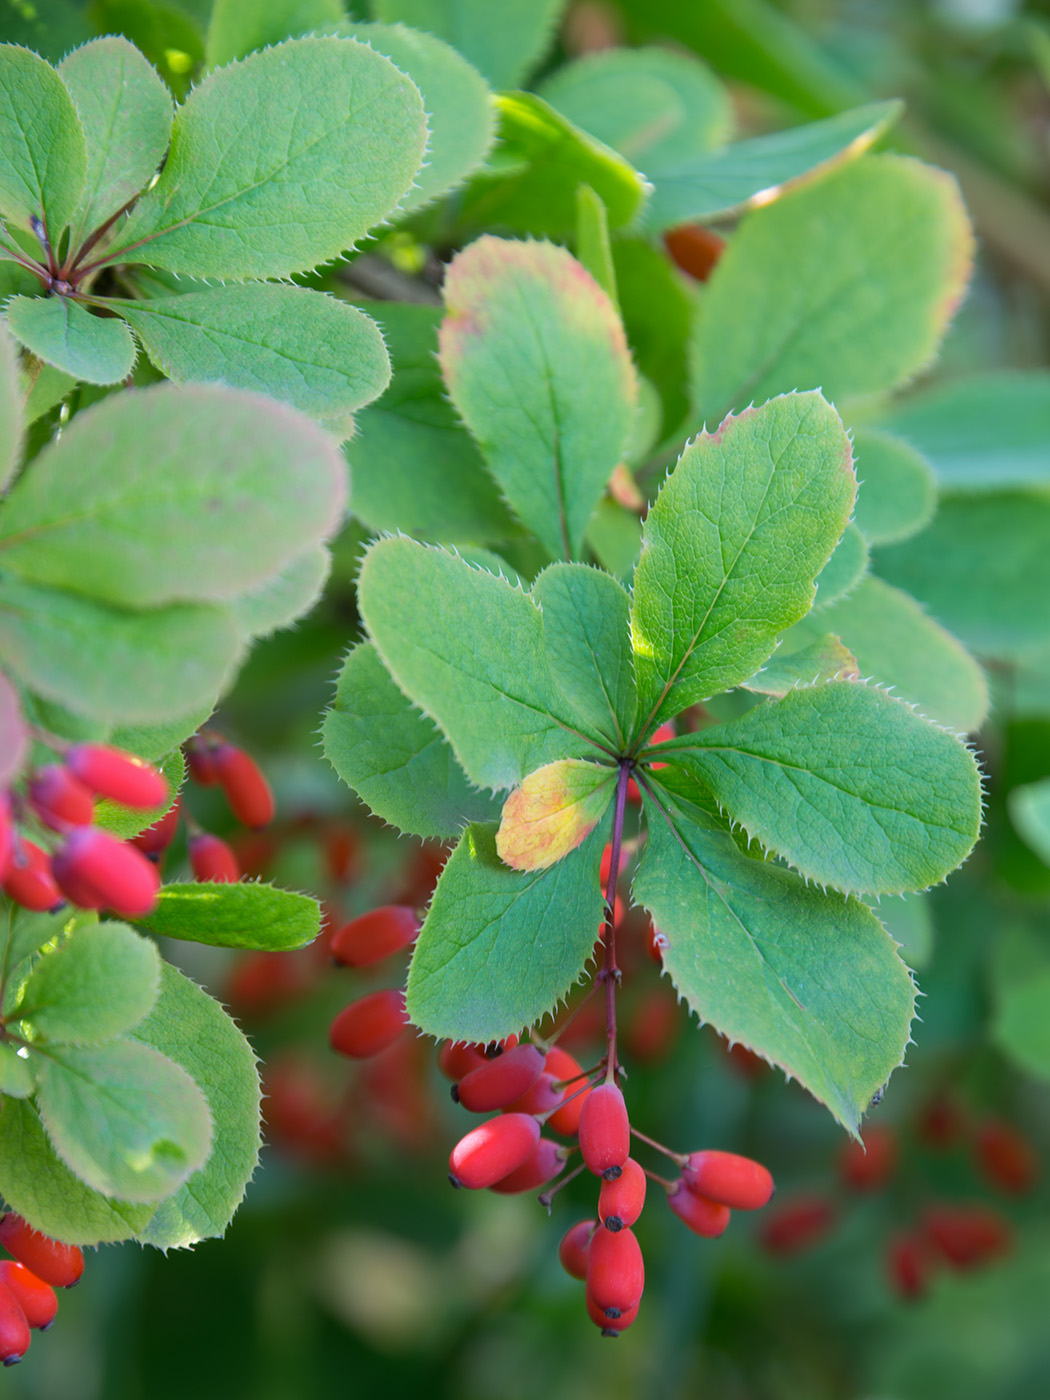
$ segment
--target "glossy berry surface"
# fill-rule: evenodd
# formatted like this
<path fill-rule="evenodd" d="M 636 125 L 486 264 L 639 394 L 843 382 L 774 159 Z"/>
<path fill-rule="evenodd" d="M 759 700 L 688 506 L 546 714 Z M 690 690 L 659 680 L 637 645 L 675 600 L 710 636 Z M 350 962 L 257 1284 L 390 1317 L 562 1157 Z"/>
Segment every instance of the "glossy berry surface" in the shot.
<path fill-rule="evenodd" d="M 0 1360 L 6 1368 L 20 1362 L 31 1344 L 30 1326 L 17 1299 L 10 1289 L 0 1282 Z"/>
<path fill-rule="evenodd" d="M 462 1106 L 472 1112 L 486 1112 L 510 1106 L 536 1084 L 543 1070 L 544 1054 L 535 1046 L 529 1043 L 522 1043 L 473 1070 L 458 1083 L 455 1096 Z"/>
<path fill-rule="evenodd" d="M 683 1177 L 689 1189 L 737 1210 L 754 1210 L 766 1205 L 772 1196 L 774 1185 L 771 1173 L 759 1163 L 747 1157 L 722 1151 L 708 1150 L 691 1154 L 683 1169 Z"/>
<path fill-rule="evenodd" d="M 628 1158 L 624 1164 L 620 1177 L 610 1180 L 603 1180 L 599 1195 L 599 1217 L 606 1229 L 616 1232 L 634 1225 L 641 1214 L 645 1201 L 647 1180 L 644 1170 L 635 1160 Z"/>
<path fill-rule="evenodd" d="M 618 1172 L 627 1160 L 630 1152 L 630 1133 L 629 1120 L 623 1094 L 615 1084 L 605 1083 L 594 1089 L 587 1098 L 581 1113 L 579 1123 L 579 1142 L 583 1159 L 590 1171 L 601 1177 L 607 1172 Z"/>
<path fill-rule="evenodd" d="M 162 775 L 149 765 L 122 750 L 105 745 L 78 744 L 66 751 L 65 760 L 70 771 L 93 793 L 133 808 L 148 808 L 160 806 L 168 800 L 168 791 Z"/>
<path fill-rule="evenodd" d="M 689 1189 L 688 1184 L 680 1178 L 668 1193 L 668 1203 L 675 1214 L 695 1233 L 706 1238 L 716 1238 L 723 1234 L 731 1220 L 731 1209 L 723 1203 L 711 1200 Z"/>
<path fill-rule="evenodd" d="M 402 905 L 386 905 L 369 911 L 337 929 L 330 941 L 329 950 L 334 960 L 347 966 L 364 967 L 381 961 L 413 943 L 419 931 L 419 923 L 414 908 Z"/>
<path fill-rule="evenodd" d="M 378 1054 L 393 1044 L 400 1036 L 408 1023 L 405 1007 L 404 993 L 398 989 L 383 989 L 352 1002 L 337 1015 L 330 1027 L 330 1044 L 337 1052 L 352 1058 L 368 1058 Z"/>
<path fill-rule="evenodd" d="M 608 1315 L 611 1309 L 625 1314 L 637 1305 L 643 1293 L 645 1276 L 641 1248 L 632 1230 L 626 1228 L 616 1233 L 603 1229 L 598 1230 L 592 1238 L 588 1251 L 588 1263 L 586 1279 L 587 1293 L 594 1303 Z"/>
<path fill-rule="evenodd" d="M 60 1243 L 32 1229 L 22 1217 L 10 1211 L 0 1222 L 0 1244 L 19 1262 L 38 1278 L 54 1287 L 71 1287 L 80 1279 L 84 1268 L 83 1254 L 78 1247 Z"/>
<path fill-rule="evenodd" d="M 587 1258 L 590 1241 L 599 1223 L 594 1219 L 579 1221 L 567 1231 L 560 1242 L 558 1253 L 560 1262 L 567 1273 L 572 1277 L 582 1281 L 587 1277 Z"/>
<path fill-rule="evenodd" d="M 54 1289 L 34 1274 L 22 1264 L 14 1261 L 2 1260 L 0 1264 L 0 1285 L 6 1286 L 17 1300 L 31 1329 L 43 1330 L 51 1326 L 57 1314 L 58 1302 Z"/>
<path fill-rule="evenodd" d="M 457 1143 L 449 1157 L 449 1173 L 453 1184 L 471 1189 L 483 1189 L 501 1181 L 526 1163 L 536 1150 L 540 1135 L 539 1125 L 533 1116 L 518 1114 L 506 1114 L 487 1121 L 469 1133 Z"/>
<path fill-rule="evenodd" d="M 72 902 L 83 908 L 108 909 L 128 917 L 136 917 L 150 912 L 156 903 L 160 880 L 156 867 L 140 851 L 99 828 L 81 827 L 73 831 L 52 858 L 52 871 L 56 884 Z"/>

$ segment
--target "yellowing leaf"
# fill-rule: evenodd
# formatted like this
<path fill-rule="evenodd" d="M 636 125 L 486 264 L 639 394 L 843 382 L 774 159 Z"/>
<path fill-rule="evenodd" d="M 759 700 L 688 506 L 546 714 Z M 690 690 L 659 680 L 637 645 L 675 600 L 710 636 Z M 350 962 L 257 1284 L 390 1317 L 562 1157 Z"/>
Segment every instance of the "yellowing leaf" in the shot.
<path fill-rule="evenodd" d="M 504 863 L 518 870 L 536 870 L 549 868 L 582 843 L 601 819 L 613 794 L 616 769 L 580 760 L 561 760 L 536 770 L 507 798 L 496 838 L 497 851 Z"/>

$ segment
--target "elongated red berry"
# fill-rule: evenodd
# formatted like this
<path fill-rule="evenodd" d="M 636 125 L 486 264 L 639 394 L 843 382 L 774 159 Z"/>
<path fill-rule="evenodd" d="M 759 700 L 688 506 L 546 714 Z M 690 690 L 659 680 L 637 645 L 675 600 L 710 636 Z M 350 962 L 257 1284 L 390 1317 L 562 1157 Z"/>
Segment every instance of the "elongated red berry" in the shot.
<path fill-rule="evenodd" d="M 647 1184 L 645 1172 L 637 1162 L 629 1157 L 623 1166 L 621 1177 L 610 1180 L 603 1180 L 599 1195 L 599 1217 L 606 1229 L 616 1232 L 634 1225 L 641 1213 L 644 1205 Z"/>
<path fill-rule="evenodd" d="M 720 1151 L 701 1151 L 692 1154 L 683 1168 L 683 1177 L 689 1189 L 737 1210 L 754 1210 L 766 1205 L 773 1194 L 774 1186 L 772 1175 L 763 1165 L 747 1157 Z"/>
<path fill-rule="evenodd" d="M 401 905 L 387 905 L 372 910 L 345 924 L 334 932 L 328 948 L 333 958 L 347 966 L 363 967 L 379 962 L 413 943 L 419 931 L 419 922 L 413 908 Z"/>
<path fill-rule="evenodd" d="M 838 1164 L 840 1175 L 845 1185 L 857 1192 L 877 1191 L 887 1185 L 895 1170 L 898 1152 L 897 1134 L 890 1128 L 875 1126 L 868 1129 L 864 1136 L 863 1144 L 854 1140 L 848 1141 L 841 1151 Z"/>
<path fill-rule="evenodd" d="M 997 1209 L 979 1203 L 965 1203 L 956 1205 L 937 1205 L 928 1211 L 925 1223 L 927 1237 L 947 1263 L 960 1270 L 978 1267 L 1007 1252 L 1012 1244 L 1012 1232 L 1008 1221 Z"/>
<path fill-rule="evenodd" d="M 336 1016 L 331 1025 L 329 1037 L 332 1048 L 338 1052 L 353 1058 L 367 1058 L 379 1054 L 395 1042 L 408 1024 L 403 990 L 395 989 L 384 989 L 361 998 L 349 1004 Z"/>
<path fill-rule="evenodd" d="M 63 903 L 63 896 L 52 876 L 50 858 L 46 852 L 29 840 L 22 838 L 8 865 L 7 873 L 2 882 L 3 891 L 13 900 L 27 909 L 42 912 L 55 908 Z"/>
<path fill-rule="evenodd" d="M 40 1279 L 22 1264 L 4 1259 L 0 1264 L 0 1285 L 6 1286 L 14 1296 L 22 1310 L 31 1329 L 46 1330 L 53 1322 L 58 1310 L 58 1300 L 52 1287 Z"/>
<path fill-rule="evenodd" d="M 587 1269 L 587 1259 L 590 1241 L 598 1225 L 597 1221 L 590 1219 L 579 1222 L 568 1230 L 559 1244 L 559 1259 L 563 1267 L 571 1277 L 581 1280 L 586 1279 Z"/>
<path fill-rule="evenodd" d="M 527 1113 L 542 1117 L 557 1110 L 563 1100 L 564 1092 L 560 1084 L 553 1075 L 544 1070 L 526 1093 L 506 1106 L 506 1110 Z"/>
<path fill-rule="evenodd" d="M 514 1194 L 537 1190 L 549 1182 L 560 1173 L 564 1165 L 566 1149 L 555 1142 L 541 1137 L 533 1154 L 519 1167 L 492 1185 L 491 1190 L 501 1194 Z"/>
<path fill-rule="evenodd" d="M 979 1130 L 976 1145 L 977 1162 L 981 1173 L 990 1186 L 1012 1195 L 1023 1195 L 1034 1187 L 1039 1175 L 1039 1159 L 1032 1145 L 1011 1123 L 1000 1120 L 989 1120 Z"/>
<path fill-rule="evenodd" d="M 187 850 L 195 880 L 200 882 L 235 883 L 241 879 L 241 869 L 234 851 L 226 842 L 211 833 L 199 832 L 190 837 Z"/>
<path fill-rule="evenodd" d="M 170 845 L 175 836 L 179 821 L 181 804 L 177 798 L 171 808 L 156 822 L 132 838 L 132 844 L 145 855 L 156 858 Z"/>
<path fill-rule="evenodd" d="M 623 1094 L 617 1086 L 611 1083 L 605 1083 L 592 1090 L 585 1102 L 579 1118 L 579 1143 L 584 1162 L 594 1174 L 618 1176 L 629 1156 L 630 1144 L 629 1120 Z"/>
<path fill-rule="evenodd" d="M 731 1211 L 727 1205 L 709 1199 L 691 1190 L 683 1179 L 678 1179 L 668 1192 L 668 1202 L 673 1212 L 695 1233 L 706 1238 L 716 1238 L 723 1234 L 730 1221 Z"/>
<path fill-rule="evenodd" d="M 760 1243 L 767 1252 L 777 1255 L 788 1255 L 798 1253 L 814 1246 L 828 1233 L 836 1219 L 836 1209 L 831 1201 L 816 1195 L 804 1195 L 779 1205 L 764 1221 L 759 1234 Z"/>
<path fill-rule="evenodd" d="M 602 1331 L 602 1335 L 608 1337 L 616 1337 L 636 1320 L 641 1305 L 637 1302 L 632 1308 L 625 1310 L 616 1309 L 604 1310 L 598 1306 L 588 1290 L 585 1294 L 585 1304 L 590 1318 Z"/>
<path fill-rule="evenodd" d="M 445 1041 L 439 1050 L 438 1063 L 441 1073 L 447 1078 L 455 1082 L 465 1077 L 468 1073 L 486 1063 L 486 1058 L 481 1047 L 470 1043 Z"/>
<path fill-rule="evenodd" d="M 160 883 L 158 871 L 148 858 L 129 844 L 98 828 L 78 827 L 68 835 L 63 845 L 52 857 L 52 872 L 57 885 L 74 904 L 84 908 L 108 909 L 128 917 L 138 917 L 151 911 L 155 906 Z"/>
<path fill-rule="evenodd" d="M 256 763 L 246 752 L 228 744 L 221 744 L 214 749 L 212 756 L 215 773 L 234 815 L 244 825 L 255 829 L 267 826 L 275 814 L 275 803 L 269 784 Z"/>
<path fill-rule="evenodd" d="M 554 1046 L 548 1053 L 545 1063 L 545 1072 L 551 1073 L 562 1086 L 562 1104 L 547 1120 L 549 1127 L 563 1136 L 577 1136 L 579 1125 L 584 1105 L 591 1092 L 578 1061 L 560 1046 Z"/>
<path fill-rule="evenodd" d="M 639 1303 L 644 1289 L 644 1265 L 640 1246 L 632 1230 L 626 1228 L 616 1233 L 603 1229 L 598 1230 L 591 1240 L 588 1252 L 586 1283 L 588 1295 L 607 1316 L 626 1314 Z"/>
<path fill-rule="evenodd" d="M 5 792 L 0 790 L 0 879 L 4 878 L 13 858 L 15 846 L 15 835 L 9 795 Z"/>
<path fill-rule="evenodd" d="M 32 1229 L 21 1215 L 9 1211 L 0 1221 L 0 1243 L 17 1260 L 39 1279 L 54 1287 L 70 1287 L 77 1283 L 83 1272 L 84 1262 L 81 1250 L 75 1246 L 60 1243 Z"/>
<path fill-rule="evenodd" d="M 534 1044 L 523 1043 L 473 1070 L 460 1081 L 453 1094 L 461 1105 L 472 1112 L 486 1112 L 507 1107 L 529 1090 L 540 1076 L 544 1065 L 544 1055 Z"/>
<path fill-rule="evenodd" d="M 535 1117 L 521 1114 L 505 1114 L 487 1121 L 461 1139 L 453 1149 L 449 1159 L 450 1179 L 455 1186 L 471 1189 L 483 1189 L 492 1186 L 523 1165 L 533 1154 L 539 1141 L 540 1129 Z"/>
<path fill-rule="evenodd" d="M 893 1237 L 886 1249 L 885 1261 L 888 1280 L 895 1293 L 908 1301 L 923 1296 L 927 1287 L 929 1268 L 927 1251 L 921 1238 L 911 1235 L 900 1234 Z"/>
<path fill-rule="evenodd" d="M 6 1368 L 21 1361 L 31 1342 L 31 1336 L 29 1324 L 21 1307 L 11 1290 L 0 1283 L 0 1359 Z"/>
<path fill-rule="evenodd" d="M 65 754 L 66 766 L 93 793 L 134 808 L 148 808 L 160 806 L 168 800 L 168 789 L 161 774 L 150 765 L 130 754 L 111 746 L 92 744 L 77 744 L 68 749 Z"/>
<path fill-rule="evenodd" d="M 664 234 L 664 245 L 673 262 L 692 277 L 700 281 L 707 281 L 722 255 L 726 246 L 726 240 L 712 230 L 700 224 L 688 223 L 677 226 Z"/>
<path fill-rule="evenodd" d="M 196 734 L 189 739 L 184 748 L 184 752 L 190 776 L 198 785 L 206 787 L 218 785 L 219 780 L 214 761 L 215 744 L 207 734 Z"/>
<path fill-rule="evenodd" d="M 94 802 L 90 791 L 65 765 L 49 764 L 36 770 L 26 786 L 30 804 L 38 817 L 49 828 L 61 832 L 73 827 L 90 825 L 94 815 Z"/>

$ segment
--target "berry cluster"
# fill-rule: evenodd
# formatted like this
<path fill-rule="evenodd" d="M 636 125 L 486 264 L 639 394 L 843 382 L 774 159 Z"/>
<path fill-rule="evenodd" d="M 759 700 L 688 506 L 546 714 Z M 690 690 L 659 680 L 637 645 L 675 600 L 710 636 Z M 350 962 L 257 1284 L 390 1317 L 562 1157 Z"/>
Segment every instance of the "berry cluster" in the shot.
<path fill-rule="evenodd" d="M 8 1213 L 0 1218 L 0 1243 L 14 1260 L 0 1261 L 0 1360 L 6 1368 L 21 1361 L 31 1342 L 31 1329 L 44 1331 L 50 1328 L 56 1316 L 58 1304 L 54 1289 L 72 1287 L 79 1281 L 85 1265 L 80 1248 L 59 1243 L 33 1230 L 20 1215 Z"/>

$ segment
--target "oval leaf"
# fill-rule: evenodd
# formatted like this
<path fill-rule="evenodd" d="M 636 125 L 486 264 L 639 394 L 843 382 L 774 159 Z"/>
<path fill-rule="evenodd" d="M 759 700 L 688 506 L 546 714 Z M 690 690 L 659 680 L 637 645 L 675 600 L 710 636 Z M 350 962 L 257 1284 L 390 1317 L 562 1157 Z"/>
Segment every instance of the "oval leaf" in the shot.
<path fill-rule="evenodd" d="M 308 896 L 255 882 L 223 883 L 194 882 L 167 885 L 161 890 L 155 910 L 137 921 L 157 935 L 218 946 L 278 951 L 299 948 L 312 941 L 320 930 L 320 911 L 317 901 Z"/>
<path fill-rule="evenodd" d="M 80 303 L 70 298 L 52 295 L 47 297 L 15 297 L 6 305 L 5 314 L 9 327 L 18 340 L 40 358 L 76 379 L 99 385 L 115 384 L 131 374 L 136 355 L 135 341 L 121 320 L 93 315 Z"/>
<path fill-rule="evenodd" d="M 74 212 L 84 181 L 86 162 L 84 133 L 73 101 L 57 72 L 44 60 L 24 47 L 7 44 L 0 45 L 0 212 L 23 231 L 32 232 L 32 220 L 40 220 L 56 252 L 61 234 Z"/>
<path fill-rule="evenodd" d="M 601 819 L 614 794 L 617 769 L 588 762 L 566 759 L 546 766 L 529 775 L 505 802 L 496 839 L 497 852 L 505 864 L 517 870 L 528 871 L 549 868 L 582 843 Z"/>

